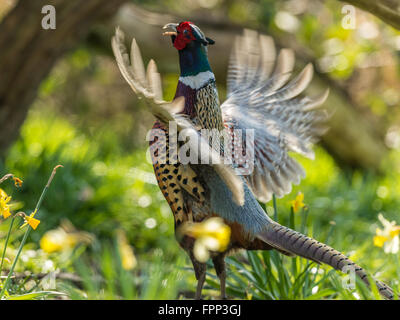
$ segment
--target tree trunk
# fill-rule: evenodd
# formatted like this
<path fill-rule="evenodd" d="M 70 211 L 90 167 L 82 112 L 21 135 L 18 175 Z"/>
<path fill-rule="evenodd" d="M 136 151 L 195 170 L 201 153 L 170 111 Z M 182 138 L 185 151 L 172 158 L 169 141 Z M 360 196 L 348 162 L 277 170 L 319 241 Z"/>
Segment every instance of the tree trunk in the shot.
<path fill-rule="evenodd" d="M 4 155 L 6 150 L 18 135 L 20 127 L 25 120 L 29 107 L 36 97 L 40 83 L 49 73 L 56 60 L 68 50 L 74 47 L 82 38 L 86 36 L 93 25 L 100 21 L 111 17 L 125 0 L 55 0 L 50 2 L 56 8 L 56 30 L 50 29 L 46 30 L 42 28 L 42 20 L 45 15 L 41 13 L 43 6 L 49 4 L 49 0 L 20 0 L 2 21 L 0 27 L 0 155 Z"/>

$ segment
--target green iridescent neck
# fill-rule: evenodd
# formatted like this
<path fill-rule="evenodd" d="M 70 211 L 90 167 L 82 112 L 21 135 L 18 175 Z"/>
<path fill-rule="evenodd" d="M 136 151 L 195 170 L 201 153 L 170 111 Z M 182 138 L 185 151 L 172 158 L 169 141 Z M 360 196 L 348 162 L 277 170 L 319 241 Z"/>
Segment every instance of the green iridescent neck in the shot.
<path fill-rule="evenodd" d="M 208 59 L 207 50 L 205 46 L 196 41 L 193 41 L 187 45 L 183 50 L 179 50 L 179 58 L 181 74 L 179 74 L 183 77 L 188 76 L 194 76 L 202 72 L 211 71 L 211 68 Z"/>

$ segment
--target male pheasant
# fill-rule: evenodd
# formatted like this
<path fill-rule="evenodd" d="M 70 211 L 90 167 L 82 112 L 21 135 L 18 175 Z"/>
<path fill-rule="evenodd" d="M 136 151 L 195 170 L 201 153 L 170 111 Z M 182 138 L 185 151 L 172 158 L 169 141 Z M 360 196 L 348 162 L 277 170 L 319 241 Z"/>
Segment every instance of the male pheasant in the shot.
<path fill-rule="evenodd" d="M 185 22 L 164 25 L 171 30 L 163 34 L 171 37 L 173 45 L 178 51 L 181 71 L 174 101 L 168 103 L 163 100 L 160 77 L 154 61 L 150 61 L 145 71 L 138 46 L 133 38 L 130 55 L 126 51 L 123 32 L 117 28 L 111 43 L 117 63 L 123 76 L 136 94 L 146 99 L 150 110 L 157 119 L 149 138 L 154 170 L 159 186 L 173 213 L 176 231 L 184 222 L 200 222 L 214 216 L 221 217 L 232 230 L 229 245 L 224 252 L 212 252 L 211 257 L 221 285 L 221 298 L 225 298 L 225 268 L 224 257 L 235 249 L 258 250 L 276 250 L 288 256 L 297 255 L 319 263 L 325 263 L 338 270 L 351 267 L 364 282 L 370 284 L 366 272 L 341 253 L 326 245 L 281 225 L 269 218 L 257 201 L 268 202 L 274 193 L 278 198 L 290 192 L 292 183 L 298 183 L 305 174 L 300 165 L 287 154 L 290 150 L 312 159 L 314 155 L 309 145 L 325 130 L 321 124 L 326 118 L 324 111 L 317 108 L 325 101 L 328 91 L 314 99 L 298 97 L 311 81 L 313 69 L 310 64 L 295 78 L 289 82 L 294 63 L 294 56 L 291 50 L 282 49 L 277 56 L 272 38 L 245 29 L 244 35 L 236 38 L 229 66 L 226 101 L 220 105 L 214 76 L 208 60 L 207 48 L 215 42 L 209 38 L 193 23 Z M 193 252 L 194 239 L 186 235 L 177 239 L 192 261 L 197 281 L 196 299 L 200 298 L 206 274 L 206 264 L 197 260 Z M 204 129 L 220 132 L 228 143 L 210 143 L 209 136 L 204 136 Z M 393 291 L 380 281 L 375 281 L 382 296 L 393 299 Z M 250 129 L 254 139 L 237 135 L 237 131 Z M 245 144 L 247 152 L 241 152 Z"/>

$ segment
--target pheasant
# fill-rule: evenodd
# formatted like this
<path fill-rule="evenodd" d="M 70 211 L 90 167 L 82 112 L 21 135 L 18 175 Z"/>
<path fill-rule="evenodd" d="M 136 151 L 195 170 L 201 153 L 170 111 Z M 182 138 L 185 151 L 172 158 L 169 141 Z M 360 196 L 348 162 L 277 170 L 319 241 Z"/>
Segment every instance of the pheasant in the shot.
<path fill-rule="evenodd" d="M 366 272 L 340 252 L 320 242 L 279 224 L 268 216 L 257 201 L 268 202 L 274 193 L 279 198 L 290 192 L 292 184 L 297 184 L 305 175 L 304 170 L 287 152 L 295 152 L 312 159 L 314 155 L 310 145 L 324 132 L 323 124 L 327 117 L 325 112 L 319 108 L 327 98 L 328 91 L 313 99 L 299 96 L 310 83 L 314 69 L 310 63 L 294 78 L 290 80 L 294 64 L 294 53 L 288 49 L 283 49 L 277 54 L 272 38 L 247 29 L 242 35 L 236 37 L 231 55 L 227 80 L 227 100 L 220 104 L 214 75 L 208 60 L 208 46 L 215 44 L 192 21 L 165 24 L 163 35 L 170 37 L 179 55 L 180 75 L 174 100 L 169 102 L 163 100 L 161 82 L 155 62 L 151 59 L 145 71 L 138 44 L 133 38 L 130 53 L 126 50 L 124 34 L 118 27 L 112 39 L 112 47 L 120 72 L 136 94 L 148 102 L 149 110 L 157 119 L 148 137 L 155 175 L 159 186 L 173 213 L 176 237 L 180 245 L 188 254 L 192 262 L 197 280 L 196 299 L 200 299 L 206 275 L 206 263 L 199 261 L 193 252 L 195 238 L 187 235 L 181 236 L 178 231 L 185 223 L 197 223 L 213 217 L 220 217 L 231 229 L 229 245 L 223 252 L 211 252 L 211 258 L 220 282 L 220 298 L 226 298 L 226 271 L 224 257 L 238 249 L 255 250 L 276 250 L 288 256 L 300 256 L 318 263 L 325 263 L 340 271 L 350 267 L 369 286 L 369 280 Z M 374 280 L 381 295 L 388 299 L 393 299 L 393 290 L 382 282 Z M 209 136 L 203 134 L 205 130 L 222 133 L 220 137 L 210 142 Z M 251 131 L 254 138 L 240 136 L 237 131 Z M 246 153 L 241 150 L 246 144 Z"/>

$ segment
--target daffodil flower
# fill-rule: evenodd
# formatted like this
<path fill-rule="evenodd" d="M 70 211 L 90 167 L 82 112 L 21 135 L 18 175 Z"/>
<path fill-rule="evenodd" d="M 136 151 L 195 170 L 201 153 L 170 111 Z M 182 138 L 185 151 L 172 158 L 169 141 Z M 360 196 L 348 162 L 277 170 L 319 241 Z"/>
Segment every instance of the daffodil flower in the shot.
<path fill-rule="evenodd" d="M 36 210 L 29 215 L 30 216 L 24 215 L 23 217 L 25 221 L 25 223 L 19 228 L 22 228 L 29 224 L 35 231 L 36 229 L 40 223 L 40 220 L 39 220 L 35 218 L 34 217 L 37 212 L 37 210 Z"/>
<path fill-rule="evenodd" d="M 196 239 L 194 246 L 193 252 L 197 260 L 201 262 L 205 262 L 209 259 L 210 255 L 209 251 L 217 251 L 221 252 L 227 249 L 230 239 L 231 231 L 229 226 L 225 224 L 222 219 L 217 217 L 213 217 L 204 221 L 200 223 L 188 224 L 184 225 L 182 231 L 183 233 Z"/>
<path fill-rule="evenodd" d="M 132 248 L 129 244 L 125 234 L 123 231 L 119 231 L 117 235 L 118 244 L 120 257 L 121 257 L 121 261 L 123 269 L 127 270 L 131 270 L 135 268 L 137 264 L 137 261 Z"/>
<path fill-rule="evenodd" d="M 10 202 L 11 198 L 12 197 L 8 196 L 4 190 L 0 189 L 0 211 L 4 219 L 8 218 L 11 214 L 10 212 L 10 208 L 8 203 Z"/>
<path fill-rule="evenodd" d="M 81 231 L 76 230 L 70 221 L 63 219 L 59 227 L 55 229 L 50 230 L 45 233 L 40 240 L 40 246 L 43 251 L 48 253 L 68 251 L 76 247 L 80 243 L 90 244 L 93 240 L 93 236 L 89 233 Z"/>
<path fill-rule="evenodd" d="M 77 237 L 73 234 L 69 234 L 61 228 L 58 228 L 53 230 L 47 231 L 40 240 L 40 246 L 43 251 L 50 253 L 70 249 L 74 247 L 78 241 Z"/>
<path fill-rule="evenodd" d="M 384 228 L 383 230 L 379 228 L 376 229 L 376 234 L 373 239 L 374 245 L 378 247 L 383 247 L 385 253 L 391 253 L 396 254 L 399 250 L 399 242 L 400 226 L 397 226 L 395 221 L 390 222 L 384 218 L 382 214 L 379 214 L 378 217 Z"/>
<path fill-rule="evenodd" d="M 304 198 L 304 194 L 300 192 L 299 192 L 294 200 L 291 201 L 291 205 L 293 209 L 293 212 L 296 213 L 302 208 L 306 205 L 303 202 Z"/>

